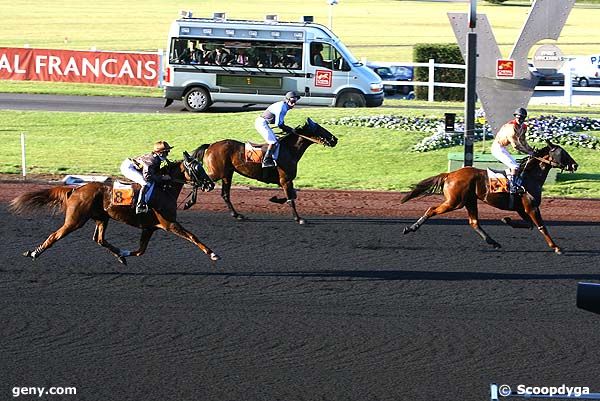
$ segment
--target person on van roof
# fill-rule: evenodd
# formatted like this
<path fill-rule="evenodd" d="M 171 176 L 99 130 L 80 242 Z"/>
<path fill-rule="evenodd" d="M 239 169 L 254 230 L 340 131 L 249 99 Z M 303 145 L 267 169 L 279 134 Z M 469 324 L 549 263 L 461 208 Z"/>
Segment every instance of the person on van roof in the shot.
<path fill-rule="evenodd" d="M 262 165 L 263 168 L 273 167 L 277 166 L 276 160 L 278 153 L 278 140 L 269 124 L 274 124 L 286 133 L 293 133 L 293 129 L 285 124 L 284 120 L 287 112 L 295 106 L 300 97 L 294 90 L 286 93 L 284 100 L 275 103 L 269 106 L 255 121 L 255 128 L 268 144 L 267 150 L 263 158 Z"/>
<path fill-rule="evenodd" d="M 528 144 L 526 139 L 527 125 L 525 122 L 527 115 L 527 110 L 521 107 L 515 110 L 513 114 L 515 118 L 502 126 L 496 135 L 491 147 L 491 154 L 502 163 L 508 167 L 506 171 L 509 182 L 509 191 L 516 194 L 517 188 L 521 186 L 521 179 L 518 175 L 519 165 L 511 154 L 507 151 L 506 147 L 510 145 L 518 151 L 525 153 L 532 156 L 535 150 Z"/>

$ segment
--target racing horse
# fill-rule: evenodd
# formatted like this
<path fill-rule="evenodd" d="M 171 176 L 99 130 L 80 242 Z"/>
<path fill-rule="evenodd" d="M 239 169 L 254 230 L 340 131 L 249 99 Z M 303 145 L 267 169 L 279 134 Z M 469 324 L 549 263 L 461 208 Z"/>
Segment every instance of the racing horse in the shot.
<path fill-rule="evenodd" d="M 293 186 L 293 181 L 296 177 L 298 163 L 309 146 L 315 143 L 330 147 L 336 147 L 338 139 L 327 130 L 308 117 L 305 124 L 297 127 L 291 132 L 279 140 L 279 155 L 277 159 L 277 168 L 262 168 L 260 161 L 250 162 L 245 160 L 245 144 L 236 140 L 228 139 L 210 144 L 203 144 L 192 153 L 192 157 L 202 161 L 210 178 L 215 181 L 222 180 L 221 196 L 227 205 L 232 216 L 240 221 L 246 218 L 236 211 L 230 199 L 230 191 L 234 172 L 265 183 L 278 184 L 283 190 L 286 197 L 280 198 L 273 196 L 270 201 L 281 204 L 287 202 L 292 210 L 295 221 L 303 225 L 306 221 L 298 215 L 295 204 L 296 192 Z"/>
<path fill-rule="evenodd" d="M 470 226 L 475 230 L 480 237 L 495 248 L 501 248 L 500 244 L 491 238 L 479 225 L 477 203 L 478 199 L 496 208 L 506 210 L 515 210 L 525 222 L 513 222 L 508 216 L 501 220 L 514 228 L 531 228 L 534 224 L 541 233 L 548 245 L 558 254 L 563 253 L 549 235 L 542 219 L 539 207 L 541 203 L 542 187 L 547 177 L 550 168 L 558 168 L 572 172 L 577 171 L 578 165 L 565 149 L 546 140 L 547 146 L 534 152 L 532 156 L 527 157 L 521 162 L 520 171 L 523 171 L 523 185 L 525 192 L 516 199 L 512 208 L 510 207 L 509 192 L 491 193 L 488 184 L 488 178 L 486 170 L 469 167 L 465 167 L 449 173 L 444 173 L 426 179 L 416 184 L 412 190 L 401 199 L 401 203 L 405 203 L 411 199 L 436 193 L 443 193 L 445 200 L 436 207 L 430 207 L 421 218 L 411 225 L 404 228 L 403 234 L 414 232 L 430 217 L 466 207 Z"/>
<path fill-rule="evenodd" d="M 176 221 L 177 199 L 185 183 L 192 184 L 194 195 L 199 187 L 203 192 L 213 190 L 215 184 L 207 175 L 200 163 L 184 152 L 185 159 L 181 161 L 168 162 L 159 173 L 171 175 L 171 180 L 161 188 L 154 188 L 149 213 L 136 215 L 134 206 L 117 206 L 111 204 L 112 187 L 102 183 L 92 182 L 79 187 L 61 186 L 26 193 L 12 200 L 9 207 L 12 212 L 18 214 L 37 208 L 50 207 L 61 209 L 65 214 L 64 224 L 35 249 L 26 251 L 23 255 L 35 259 L 60 239 L 80 228 L 91 218 L 96 224 L 93 240 L 103 247 L 107 248 L 120 262 L 126 265 L 126 256 L 141 256 L 146 250 L 153 233 L 159 228 L 192 242 L 213 260 L 221 259 L 218 255 L 205 245 L 193 234 Z M 138 251 L 130 251 L 117 248 L 108 242 L 105 238 L 107 226 L 110 218 L 142 229 Z M 139 188 L 139 184 L 133 184 Z"/>

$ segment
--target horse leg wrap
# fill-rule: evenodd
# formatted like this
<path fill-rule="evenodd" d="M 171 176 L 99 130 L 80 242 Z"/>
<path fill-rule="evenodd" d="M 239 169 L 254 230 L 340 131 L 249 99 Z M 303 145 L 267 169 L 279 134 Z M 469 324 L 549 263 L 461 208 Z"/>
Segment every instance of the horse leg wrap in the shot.
<path fill-rule="evenodd" d="M 542 225 L 543 226 L 539 226 L 536 228 L 540 231 L 543 231 L 545 227 Z"/>

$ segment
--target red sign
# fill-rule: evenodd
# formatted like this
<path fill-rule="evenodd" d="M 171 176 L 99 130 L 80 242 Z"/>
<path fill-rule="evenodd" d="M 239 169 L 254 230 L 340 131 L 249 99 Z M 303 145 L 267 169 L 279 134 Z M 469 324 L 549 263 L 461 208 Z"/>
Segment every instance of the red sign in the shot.
<path fill-rule="evenodd" d="M 318 87 L 331 87 L 332 85 L 332 71 L 328 70 L 316 70 L 315 77 L 315 86 Z"/>
<path fill-rule="evenodd" d="M 160 58 L 158 54 L 147 53 L 103 52 L 18 48 L 6 48 L 0 47 L 0 79 L 88 83 L 142 86 L 159 86 Z"/>
<path fill-rule="evenodd" d="M 514 60 L 508 59 L 498 59 L 496 67 L 496 78 L 515 78 L 515 72 L 514 68 L 515 64 Z"/>

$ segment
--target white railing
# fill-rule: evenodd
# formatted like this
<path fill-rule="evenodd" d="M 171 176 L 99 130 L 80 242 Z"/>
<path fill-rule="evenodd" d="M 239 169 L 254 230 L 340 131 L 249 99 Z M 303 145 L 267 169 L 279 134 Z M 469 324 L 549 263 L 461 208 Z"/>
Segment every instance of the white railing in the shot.
<path fill-rule="evenodd" d="M 428 101 L 433 103 L 435 87 L 448 87 L 465 88 L 465 83 L 454 83 L 436 82 L 434 76 L 435 68 L 452 68 L 465 70 L 467 66 L 459 64 L 451 64 L 435 63 L 435 59 L 431 59 L 426 63 L 400 62 L 378 62 L 374 61 L 369 63 L 380 66 L 394 66 L 396 65 L 410 67 L 425 67 L 429 69 L 428 77 L 428 81 L 416 81 L 412 80 L 400 81 L 383 81 L 383 85 L 400 86 L 404 86 L 408 85 L 417 86 L 426 86 L 428 89 Z M 587 94 L 592 97 L 597 97 L 597 101 L 591 98 L 587 101 L 588 104 L 595 103 L 600 103 L 600 87 L 583 87 L 573 86 L 573 82 L 566 80 L 564 86 L 536 86 L 535 91 L 543 92 L 548 91 L 562 92 L 562 94 L 554 97 L 552 103 L 568 106 L 573 106 L 573 96 L 582 97 L 586 97 Z M 367 64 L 366 59 L 362 63 Z M 578 102 L 582 104 L 587 102 Z"/>

